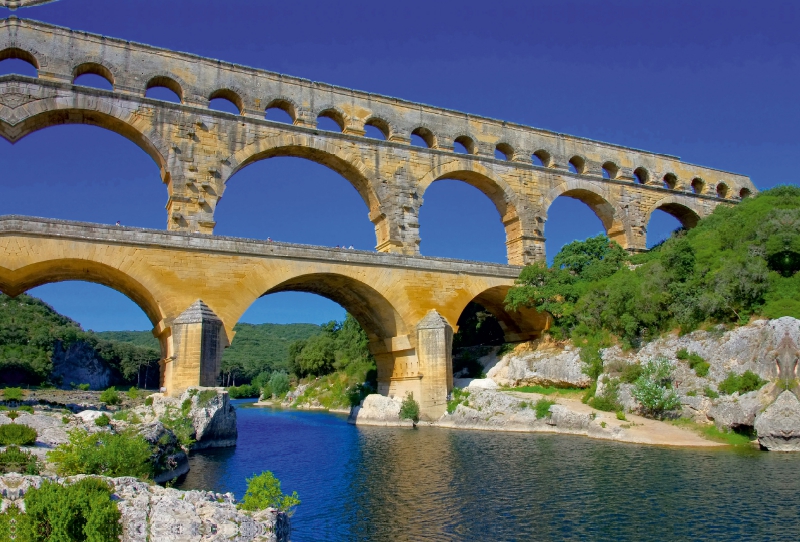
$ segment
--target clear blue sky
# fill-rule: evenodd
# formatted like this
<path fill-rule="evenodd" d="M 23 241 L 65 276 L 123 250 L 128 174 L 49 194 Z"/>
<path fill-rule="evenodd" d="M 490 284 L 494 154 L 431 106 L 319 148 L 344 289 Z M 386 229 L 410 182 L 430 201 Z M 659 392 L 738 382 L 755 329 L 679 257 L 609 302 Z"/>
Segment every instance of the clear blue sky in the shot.
<path fill-rule="evenodd" d="M 202 0 L 63 0 L 50 4 L 15 11 L 15 15 L 364 90 L 678 156 L 686 161 L 746 174 L 762 189 L 782 183 L 797 184 L 796 158 L 800 153 L 800 108 L 797 103 L 800 74 L 800 2 L 627 1 L 412 2 L 408 3 L 238 0 L 230 3 Z M 60 126 L 38 131 L 12 146 L 0 139 L 0 214 L 14 213 L 160 228 L 164 227 L 166 194 L 154 163 L 136 145 L 113 133 L 88 126 Z M 325 245 L 349 244 L 370 250 L 376 242 L 365 204 L 347 181 L 322 166 L 300 159 L 276 158 L 250 165 L 232 178 L 217 212 L 217 233 Z M 422 254 L 505 262 L 504 233 L 495 209 L 482 194 L 458 181 L 440 181 L 427 190 L 421 216 Z M 103 286 L 63 282 L 31 291 L 90 329 L 149 329 L 149 322 L 132 302 Z M 344 315 L 341 307 L 311 295 L 287 293 L 260 299 L 245 315 L 244 322 L 324 321 Z M 562 197 L 551 208 L 545 232 L 550 258 L 564 243 L 600 233 L 600 222 L 585 205 Z M 664 237 L 678 222 L 660 212 L 649 224 L 649 245 Z M 15 61 L 0 62 L 0 73 L 9 73 Z"/>

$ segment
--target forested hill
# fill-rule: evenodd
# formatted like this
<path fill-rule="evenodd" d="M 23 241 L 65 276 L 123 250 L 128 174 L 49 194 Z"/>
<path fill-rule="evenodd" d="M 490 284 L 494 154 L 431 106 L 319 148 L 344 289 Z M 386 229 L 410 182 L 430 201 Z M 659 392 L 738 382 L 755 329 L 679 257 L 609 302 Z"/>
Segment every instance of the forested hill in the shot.
<path fill-rule="evenodd" d="M 237 324 L 234 328 L 236 335 L 232 345 L 224 351 L 222 366 L 223 376 L 233 378 L 238 384 L 250 380 L 262 372 L 270 372 L 280 369 L 286 369 L 290 344 L 296 341 L 307 339 L 322 332 L 322 328 L 315 324 L 300 323 L 294 324 Z M 149 331 L 111 331 L 96 333 L 100 337 L 112 341 L 124 342 L 142 346 L 158 347 L 157 341 Z"/>

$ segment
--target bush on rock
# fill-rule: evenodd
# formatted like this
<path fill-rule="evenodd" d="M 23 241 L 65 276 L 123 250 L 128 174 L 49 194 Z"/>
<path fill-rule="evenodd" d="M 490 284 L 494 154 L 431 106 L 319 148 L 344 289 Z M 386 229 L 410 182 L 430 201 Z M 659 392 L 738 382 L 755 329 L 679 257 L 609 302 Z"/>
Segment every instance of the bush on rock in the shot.
<path fill-rule="evenodd" d="M 416 424 L 419 420 L 419 413 L 420 409 L 419 404 L 413 397 L 413 393 L 409 392 L 403 400 L 401 405 L 400 416 L 401 419 L 410 419 Z"/>
<path fill-rule="evenodd" d="M 36 430 L 26 425 L 12 423 L 8 424 L 0 425 L 0 445 L 11 445 L 28 446 L 34 444 L 38 435 L 37 434 Z"/>
<path fill-rule="evenodd" d="M 248 511 L 259 511 L 268 508 L 275 508 L 283 512 L 293 513 L 293 509 L 301 503 L 299 499 L 296 491 L 289 495 L 283 493 L 281 489 L 281 484 L 271 471 L 266 471 L 261 474 L 247 479 L 247 490 L 238 508 Z"/>
<path fill-rule="evenodd" d="M 153 476 L 153 466 L 151 461 L 152 449 L 149 443 L 141 436 L 132 431 L 128 431 L 117 434 L 102 432 L 91 434 L 79 427 L 68 432 L 69 442 L 61 444 L 47 455 L 49 461 L 55 464 L 57 473 L 62 476 L 69 476 L 79 474 L 95 474 L 113 477 L 128 476 L 145 479 Z"/>

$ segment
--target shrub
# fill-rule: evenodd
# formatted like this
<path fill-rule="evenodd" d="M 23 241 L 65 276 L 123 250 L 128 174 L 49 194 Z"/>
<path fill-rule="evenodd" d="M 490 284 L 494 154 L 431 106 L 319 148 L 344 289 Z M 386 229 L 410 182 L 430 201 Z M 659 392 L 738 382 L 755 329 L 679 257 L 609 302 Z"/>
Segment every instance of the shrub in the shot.
<path fill-rule="evenodd" d="M 87 383 L 77 384 L 77 389 L 81 390 L 82 391 L 89 391 L 90 389 L 90 384 Z"/>
<path fill-rule="evenodd" d="M 587 402 L 588 405 L 598 410 L 609 412 L 621 410 L 621 406 L 618 399 L 619 381 L 618 379 L 605 377 L 603 393 L 598 396 L 590 397 Z"/>
<path fill-rule="evenodd" d="M 619 420 L 623 421 L 627 421 L 625 414 L 622 410 L 620 410 L 616 412 L 616 418 Z"/>
<path fill-rule="evenodd" d="M 19 416 L 19 412 L 16 410 L 10 410 L 7 415 L 9 419 L 13 421 L 17 419 Z"/>
<path fill-rule="evenodd" d="M 282 371 L 273 372 L 268 384 L 273 394 L 278 397 L 283 397 L 290 390 L 290 385 L 288 375 Z"/>
<path fill-rule="evenodd" d="M 198 407 L 203 408 L 209 404 L 217 395 L 217 390 L 201 390 L 198 395 Z"/>
<path fill-rule="evenodd" d="M 401 404 L 400 417 L 402 419 L 410 419 L 416 424 L 419 420 L 419 404 L 413 397 L 413 392 L 408 392 L 403 400 Z"/>
<path fill-rule="evenodd" d="M 550 400 L 542 398 L 537 401 L 534 406 L 536 413 L 537 420 L 546 417 L 549 413 L 550 407 L 554 405 L 555 401 Z"/>
<path fill-rule="evenodd" d="M 739 395 L 760 389 L 767 381 L 762 379 L 752 371 L 748 370 L 740 375 L 731 372 L 718 386 L 719 392 L 730 395 L 738 391 Z"/>
<path fill-rule="evenodd" d="M 0 425 L 0 445 L 11 445 L 26 446 L 34 444 L 38 435 L 37 434 L 36 430 L 26 425 L 13 423 L 9 424 Z"/>
<path fill-rule="evenodd" d="M 650 417 L 662 418 L 665 412 L 680 408 L 680 400 L 675 390 L 671 389 L 672 366 L 666 358 L 658 357 L 646 363 L 643 368 L 643 373 L 633 386 L 632 395 L 641 404 L 644 414 Z"/>
<path fill-rule="evenodd" d="M 11 387 L 3 389 L 3 401 L 13 402 L 22 401 L 23 399 L 23 393 L 21 388 Z"/>
<path fill-rule="evenodd" d="M 12 445 L 8 445 L 4 452 L 0 452 L 0 474 L 13 472 L 16 473 L 30 475 L 39 475 L 41 468 L 38 458 L 29 452 L 21 450 L 18 446 Z"/>
<path fill-rule="evenodd" d="M 149 396 L 145 399 L 145 405 L 148 406 L 152 406 L 153 402 L 153 398 Z"/>
<path fill-rule="evenodd" d="M 374 391 L 370 384 L 364 383 L 353 385 L 348 391 L 348 395 L 349 403 L 351 407 L 357 406 L 365 399 L 367 395 L 374 392 Z"/>
<path fill-rule="evenodd" d="M 110 423 L 110 418 L 104 413 L 103 413 L 95 419 L 95 425 L 101 427 L 105 427 L 109 425 Z"/>
<path fill-rule="evenodd" d="M 140 392 L 136 387 L 132 386 L 128 389 L 127 394 L 128 398 L 134 401 L 138 399 L 140 395 Z"/>
<path fill-rule="evenodd" d="M 101 393 L 99 399 L 108 405 L 117 405 L 121 403 L 121 399 L 116 389 L 112 386 Z"/>
<path fill-rule="evenodd" d="M 122 410 L 113 414 L 112 419 L 122 421 L 127 421 L 130 413 L 126 410 Z"/>
<path fill-rule="evenodd" d="M 632 384 L 642 375 L 643 369 L 641 365 L 634 363 L 625 365 L 620 374 L 620 381 L 630 384 Z"/>
<path fill-rule="evenodd" d="M 34 413 L 34 410 L 32 406 L 28 405 L 20 405 L 15 408 L 19 410 L 32 414 Z"/>
<path fill-rule="evenodd" d="M 179 443 L 183 448 L 188 450 L 195 443 L 195 431 L 192 420 L 186 415 L 189 413 L 176 412 L 173 407 L 168 406 L 163 414 L 159 419 L 164 426 L 172 431 L 177 438 Z"/>
<path fill-rule="evenodd" d="M 705 377 L 708 373 L 711 365 L 703 359 L 698 353 L 690 352 L 685 348 L 681 348 L 676 354 L 676 358 L 687 362 L 690 368 L 694 370 L 696 375 L 700 377 Z"/>
<path fill-rule="evenodd" d="M 68 416 L 64 415 L 63 417 L 62 415 L 62 423 L 66 424 L 70 423 L 71 420 L 70 419 Z"/>
<path fill-rule="evenodd" d="M 275 508 L 279 510 L 290 514 L 293 513 L 293 509 L 301 503 L 299 499 L 296 491 L 289 495 L 283 493 L 281 489 L 281 484 L 271 471 L 267 471 L 247 479 L 247 490 L 238 508 L 248 511 L 259 511 L 268 508 Z"/>
<path fill-rule="evenodd" d="M 111 499 L 112 493 L 110 486 L 101 480 L 94 478 L 86 478 L 70 485 L 64 486 L 44 479 L 39 489 L 32 488 L 25 495 L 24 501 L 26 513 L 17 516 L 17 539 L 33 541 L 56 540 L 63 542 L 82 541 L 102 542 L 119 540 L 122 533 L 120 514 L 116 502 Z"/>
<path fill-rule="evenodd" d="M 710 399 L 714 399 L 719 398 L 719 393 L 718 393 L 708 386 L 704 388 L 704 395 Z"/>
<path fill-rule="evenodd" d="M 151 459 L 152 452 L 151 445 L 141 436 L 132 431 L 127 431 L 116 434 L 105 432 L 90 434 L 81 427 L 68 431 L 69 442 L 61 444 L 47 454 L 48 460 L 55 464 L 57 473 L 62 476 L 68 476 L 80 474 L 93 474 L 113 477 L 130 476 L 145 479 L 151 477 L 153 470 Z"/>
<path fill-rule="evenodd" d="M 447 410 L 448 414 L 454 413 L 457 408 L 459 404 L 463 404 L 468 405 L 468 399 L 470 395 L 470 392 L 459 388 L 454 388 L 452 392 L 452 399 L 447 402 Z"/>

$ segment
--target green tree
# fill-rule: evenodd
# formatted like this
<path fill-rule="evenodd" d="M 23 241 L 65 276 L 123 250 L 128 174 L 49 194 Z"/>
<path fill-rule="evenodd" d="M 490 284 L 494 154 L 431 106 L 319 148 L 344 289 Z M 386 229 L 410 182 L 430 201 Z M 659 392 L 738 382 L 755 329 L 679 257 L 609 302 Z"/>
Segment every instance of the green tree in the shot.
<path fill-rule="evenodd" d="M 660 419 L 667 412 L 680 408 L 680 400 L 676 392 L 671 386 L 673 367 L 666 358 L 659 357 L 646 362 L 642 368 L 642 374 L 636 381 L 631 391 L 632 396 L 641 404 L 644 415 Z"/>
<path fill-rule="evenodd" d="M 247 479 L 247 490 L 239 506 L 240 509 L 251 511 L 258 511 L 270 508 L 275 508 L 283 512 L 287 512 L 291 515 L 296 507 L 301 503 L 296 491 L 289 495 L 283 493 L 281 487 L 280 481 L 275 477 L 271 471 L 266 471 Z"/>

